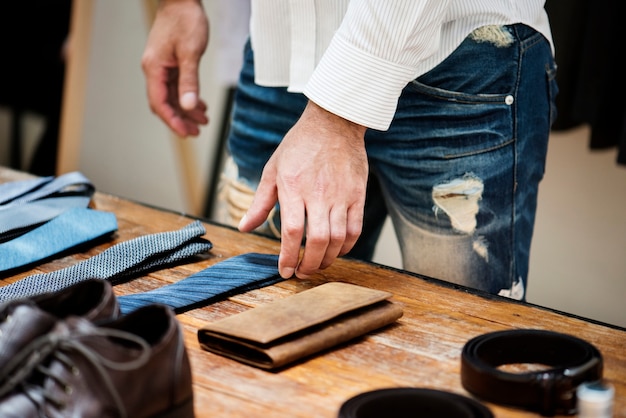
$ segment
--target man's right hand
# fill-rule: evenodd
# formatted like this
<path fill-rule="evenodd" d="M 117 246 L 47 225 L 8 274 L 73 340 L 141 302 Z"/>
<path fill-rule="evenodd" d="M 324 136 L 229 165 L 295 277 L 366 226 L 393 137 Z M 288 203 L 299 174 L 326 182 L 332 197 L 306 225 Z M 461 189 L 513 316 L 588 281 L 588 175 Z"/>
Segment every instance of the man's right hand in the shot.
<path fill-rule="evenodd" d="M 281 229 L 281 247 L 278 264 L 280 275 L 284 278 L 290 278 L 293 274 L 304 279 L 317 272 L 330 266 L 338 256 L 346 255 L 353 247 L 362 231 L 364 207 L 369 169 L 364 138 L 366 128 L 325 110 L 310 100 L 300 119 L 288 132 L 264 168 L 260 182 L 251 206 L 239 225 L 241 232 L 250 232 L 262 224 L 278 201 L 280 205 Z M 306 236 L 305 250 L 300 258 L 302 240 Z"/>
<path fill-rule="evenodd" d="M 200 59 L 207 47 L 209 34 L 209 23 L 200 0 L 160 0 L 157 13 L 149 35 L 142 59 L 142 66 L 146 79 L 148 100 L 151 110 L 157 115 L 179 136 L 199 135 L 199 126 L 208 124 L 207 106 L 199 97 L 199 82 L 198 71 Z"/>

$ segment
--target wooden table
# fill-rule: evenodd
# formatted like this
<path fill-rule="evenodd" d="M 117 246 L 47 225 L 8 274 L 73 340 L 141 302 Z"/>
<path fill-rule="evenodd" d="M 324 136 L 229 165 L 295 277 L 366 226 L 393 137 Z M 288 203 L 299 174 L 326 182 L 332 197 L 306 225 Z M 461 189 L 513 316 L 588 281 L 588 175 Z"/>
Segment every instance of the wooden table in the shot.
<path fill-rule="evenodd" d="M 292 279 L 178 315 L 184 330 L 186 345 L 191 359 L 194 378 L 195 410 L 198 418 L 207 417 L 335 417 L 343 402 L 360 393 L 380 388 L 399 387 L 418 387 L 439 389 L 467 395 L 460 382 L 460 356 L 463 345 L 472 337 L 492 331 L 516 328 L 537 328 L 572 334 L 593 343 L 604 355 L 604 377 L 614 385 L 616 391 L 614 417 L 626 417 L 626 329 L 610 326 L 541 307 L 468 290 L 380 265 L 342 259 L 309 280 Z M 403 306 L 404 314 L 395 324 L 278 372 L 265 371 L 201 350 L 197 340 L 197 330 L 207 323 L 321 284 L 328 281 L 342 281 L 393 292 L 392 301 Z M 116 213 L 119 228 L 112 240 L 82 253 L 66 256 L 4 280 L 7 284 L 33 273 L 54 271 L 96 254 L 116 243 L 142 235 L 178 229 L 192 222 L 187 216 L 153 208 L 97 192 L 93 201 L 96 209 Z M 206 222 L 206 237 L 215 245 L 208 255 L 195 262 L 160 271 L 114 287 L 117 295 L 147 290 L 178 280 L 224 259 L 245 252 L 278 253 L 279 242 L 250 234 L 242 234 L 233 229 Z M 533 417 L 537 414 L 487 403 L 497 417 Z M 0 168 L 0 183 L 26 178 L 27 174 Z"/>

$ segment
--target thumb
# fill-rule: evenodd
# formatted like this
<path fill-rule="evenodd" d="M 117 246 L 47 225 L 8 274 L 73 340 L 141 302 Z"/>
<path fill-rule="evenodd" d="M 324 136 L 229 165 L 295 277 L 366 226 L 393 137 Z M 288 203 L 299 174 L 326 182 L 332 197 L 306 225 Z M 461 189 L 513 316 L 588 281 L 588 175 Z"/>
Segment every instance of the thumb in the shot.
<path fill-rule="evenodd" d="M 198 67 L 197 62 L 188 60 L 179 64 L 179 78 L 178 82 L 179 102 L 181 107 L 185 110 L 193 110 L 198 104 L 199 87 L 198 74 Z"/>

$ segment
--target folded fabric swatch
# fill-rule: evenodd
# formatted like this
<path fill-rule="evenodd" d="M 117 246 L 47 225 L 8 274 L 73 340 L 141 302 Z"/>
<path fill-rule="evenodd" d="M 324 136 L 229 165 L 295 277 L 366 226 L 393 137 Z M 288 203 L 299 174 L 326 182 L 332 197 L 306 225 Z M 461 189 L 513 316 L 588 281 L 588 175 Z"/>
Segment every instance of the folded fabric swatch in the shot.
<path fill-rule="evenodd" d="M 278 256 L 272 254 L 247 253 L 229 258 L 177 282 L 147 292 L 120 296 L 118 299 L 122 313 L 126 313 L 143 306 L 154 303 L 159 303 L 170 307 L 178 313 L 205 305 L 228 296 L 271 285 L 283 280 L 278 274 Z"/>
<path fill-rule="evenodd" d="M 117 230 L 117 222 L 114 213 L 98 211 L 86 208 L 75 208 L 65 212 L 40 226 L 13 240 L 0 244 L 0 273 L 12 271 L 18 268 L 26 267 L 49 259 L 53 256 L 111 234 Z"/>
<path fill-rule="evenodd" d="M 42 293 L 60 290 L 85 279 L 96 278 L 109 280 L 113 282 L 128 280 L 158 267 L 162 268 L 195 255 L 209 251 L 212 247 L 212 243 L 200 237 L 207 232 L 199 220 L 194 222 L 178 230 L 147 235 L 135 238 L 115 245 L 97 255 L 60 270 L 52 272 L 32 275 L 0 288 L 0 302 L 11 300 L 22 297 L 27 297 Z"/>

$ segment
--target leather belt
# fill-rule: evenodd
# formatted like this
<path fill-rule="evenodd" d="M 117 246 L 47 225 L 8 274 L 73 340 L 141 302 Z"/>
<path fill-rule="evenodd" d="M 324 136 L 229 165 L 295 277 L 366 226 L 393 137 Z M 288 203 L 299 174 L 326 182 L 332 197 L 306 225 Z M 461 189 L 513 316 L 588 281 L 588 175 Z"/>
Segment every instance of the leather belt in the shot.
<path fill-rule="evenodd" d="M 423 418 L 493 418 L 493 414 L 486 406 L 475 400 L 458 394 L 431 389 L 417 388 L 388 388 L 362 393 L 346 401 L 341 407 L 338 418 L 377 418 L 385 416 L 391 416 L 398 418 L 418 417 Z"/>
<path fill-rule="evenodd" d="M 462 385 L 467 390 L 481 399 L 495 403 L 513 406 L 551 416 L 558 414 L 570 415 L 576 413 L 576 389 L 581 383 L 598 380 L 602 378 L 603 362 L 601 354 L 592 344 L 578 338 L 565 334 L 542 330 L 507 330 L 477 336 L 466 343 L 462 351 L 461 372 Z M 497 367 L 507 364 L 540 364 L 550 368 L 530 372 L 514 373 L 504 372 Z"/>

